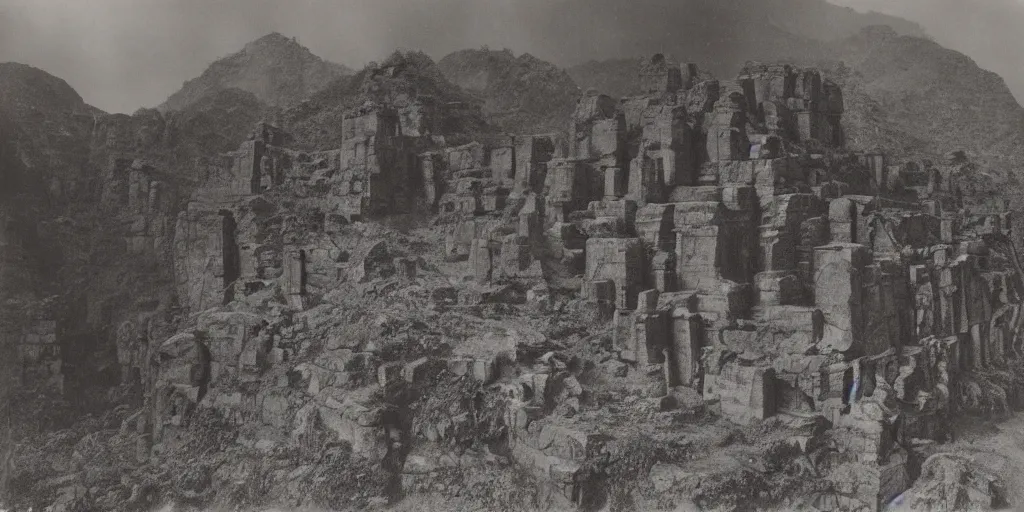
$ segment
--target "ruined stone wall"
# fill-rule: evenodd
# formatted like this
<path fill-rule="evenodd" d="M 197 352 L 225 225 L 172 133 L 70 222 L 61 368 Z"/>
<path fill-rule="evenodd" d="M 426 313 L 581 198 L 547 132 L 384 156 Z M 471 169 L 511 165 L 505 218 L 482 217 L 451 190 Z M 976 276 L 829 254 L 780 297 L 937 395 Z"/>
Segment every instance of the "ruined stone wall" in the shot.
<path fill-rule="evenodd" d="M 779 415 L 821 417 L 845 434 L 838 471 L 830 474 L 847 498 L 875 510 L 909 482 L 907 438 L 941 439 L 949 417 L 949 386 L 962 372 L 1003 368 L 1021 307 L 1016 274 L 987 240 L 1008 230 L 1002 211 L 964 210 L 951 179 L 892 168 L 883 156 L 845 153 L 841 146 L 842 93 L 817 72 L 784 66 L 750 67 L 735 81 L 700 80 L 696 67 L 676 68 L 656 58 L 640 70 L 646 94 L 619 102 L 591 92 L 582 97 L 564 145 L 559 136 L 489 137 L 450 148 L 429 135 L 437 131 L 431 104 L 367 105 L 347 118 L 342 148 L 315 152 L 293 151 L 278 130 L 263 126 L 212 179 L 219 185 L 195 195 L 176 219 L 172 268 L 179 300 L 192 318 L 183 332 L 163 337 L 135 327 L 124 329 L 122 365 L 139 371 L 150 396 L 148 411 L 153 441 L 170 440 L 200 405 L 221 411 L 234 425 L 258 425 L 240 441 L 267 452 L 296 438 L 326 429 L 378 461 L 399 438 L 394 417 L 361 384 L 427 383 L 435 365 L 487 383 L 495 377 L 494 357 L 381 363 L 382 349 L 354 336 L 334 335 L 345 312 L 327 299 L 358 289 L 364 298 L 414 282 L 404 300 L 470 308 L 517 294 L 542 311 L 552 288 L 611 332 L 609 356 L 600 363 L 637 388 L 690 397 L 736 423 L 751 423 Z M 579 495 L 572 478 L 585 458 L 567 438 L 588 449 L 600 449 L 601 439 L 530 416 L 545 412 L 523 406 L 509 420 L 512 457 L 545 476 L 571 501 Z M 147 255 L 167 243 L 160 188 L 146 168 L 118 162 L 110 172 L 126 182 L 109 188 L 134 216 L 127 243 L 133 254 Z M 364 220 L 410 213 L 429 215 L 438 239 L 434 264 L 445 267 L 444 286 L 429 288 L 416 279 L 424 265 Z M 546 387 L 549 374 L 531 371 L 515 377 L 514 394 Z M 387 332 L 388 320 L 362 317 L 353 320 Z"/>

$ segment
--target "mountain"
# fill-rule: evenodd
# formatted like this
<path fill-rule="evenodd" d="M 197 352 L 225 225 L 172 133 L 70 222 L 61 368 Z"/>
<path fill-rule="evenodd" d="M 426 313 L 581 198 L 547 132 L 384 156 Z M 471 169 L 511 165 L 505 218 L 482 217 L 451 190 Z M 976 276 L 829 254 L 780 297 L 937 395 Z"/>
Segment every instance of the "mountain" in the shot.
<path fill-rule="evenodd" d="M 747 60 L 768 61 L 807 58 L 821 55 L 820 41 L 847 37 L 868 26 L 883 24 L 892 26 L 901 34 L 922 36 L 924 32 L 919 26 L 898 18 L 876 14 L 864 14 L 820 0 L 641 0 L 625 3 L 614 0 L 568 0 L 552 1 L 528 0 L 518 5 L 519 26 L 527 27 L 528 40 L 518 47 L 563 66 L 573 66 L 593 60 L 620 59 L 662 53 L 681 61 L 693 62 L 719 76 L 735 74 Z"/>
<path fill-rule="evenodd" d="M 480 101 L 447 79 L 434 61 L 423 52 L 396 52 L 380 63 L 372 63 L 351 77 L 339 78 L 305 101 L 287 110 L 283 115 L 283 123 L 299 144 L 307 148 L 336 148 L 341 146 L 344 117 L 350 111 L 367 103 L 392 104 L 403 110 L 400 115 L 412 115 L 422 104 L 426 108 L 441 107 L 440 130 L 450 136 L 454 134 L 471 134 L 491 131 L 480 111 Z"/>
<path fill-rule="evenodd" d="M 876 11 L 862 12 L 838 4 L 844 3 L 819 0 L 704 0 L 704 3 L 713 4 L 719 8 L 730 10 L 741 16 L 752 19 L 763 19 L 765 23 L 779 27 L 793 34 L 812 39 L 827 41 L 839 40 L 854 35 L 869 26 L 886 25 L 902 35 L 926 37 L 926 30 L 921 25 L 910 20 Z"/>
<path fill-rule="evenodd" d="M 82 172 L 88 152 L 88 138 L 97 117 L 104 115 L 102 111 L 87 104 L 77 92 L 63 80 L 33 67 L 16 63 L 0 63 L 0 137 L 0 193 L 38 193 L 54 178 L 73 179 Z"/>
<path fill-rule="evenodd" d="M 77 92 L 63 80 L 34 67 L 16 63 L 0 63 L 0 324 L 8 324 L 12 304 L 22 304 L 45 297 L 60 290 L 52 276 L 61 270 L 61 255 L 46 238 L 44 222 L 52 218 L 61 204 L 50 192 L 58 189 L 87 188 L 89 184 L 89 139 L 97 118 L 104 116 L 103 112 L 87 104 Z"/>
<path fill-rule="evenodd" d="M 842 86 L 849 146 L 923 159 L 965 149 L 989 168 L 1011 169 L 1024 162 L 1024 115 L 1002 80 L 965 56 L 891 27 L 859 27 L 868 20 L 811 0 L 689 1 L 685 20 L 666 1 L 644 0 L 627 8 L 593 0 L 595 10 L 565 19 L 565 39 L 587 40 L 579 26 L 609 24 L 593 41 L 606 46 L 609 35 L 635 41 L 612 52 L 621 57 L 563 69 L 530 55 L 484 49 L 459 51 L 436 62 L 422 52 L 399 52 L 352 75 L 323 76 L 315 91 L 284 50 L 302 48 L 272 34 L 206 72 L 172 107 L 109 115 L 92 108 L 64 81 L 28 66 L 0 65 L 0 174 L 0 229 L 0 403 L 20 406 L 0 438 L 0 492 L 12 487 L 18 510 L 144 510 L 161 503 L 254 508 L 280 504 L 338 509 L 394 505 L 403 495 L 466 500 L 463 509 L 678 508 L 733 509 L 746 500 L 751 508 L 878 508 L 921 474 L 929 492 L 963 492 L 967 465 L 947 481 L 930 478 L 949 415 L 991 397 L 1008 395 L 989 380 L 1021 369 L 1001 366 L 1002 330 L 978 331 L 960 359 L 1000 369 L 999 373 L 959 367 L 944 319 L 914 315 L 955 269 L 965 288 L 949 302 L 982 326 L 1008 320 L 1020 299 L 1003 258 L 977 237 L 923 215 L 925 204 L 895 208 L 903 190 L 869 186 L 853 156 L 834 150 L 833 125 L 813 114 L 836 115 L 839 90 L 811 75 L 774 75 L 766 88 L 694 86 L 684 103 L 659 93 L 621 105 L 581 90 L 593 87 L 620 97 L 637 92 L 638 58 L 665 49 L 729 81 L 742 58 L 816 65 Z M 43 397 L 8 399 L 3 388 L 15 368 L 24 380 L 57 376 L 70 409 L 55 408 Z M 901 406 L 918 408 L 914 421 L 930 442 L 902 444 L 876 434 L 903 414 Z M 497 131 L 535 132 L 561 129 L 573 117 L 571 160 L 562 159 L 559 137 L 491 137 Z M 995 504 L 997 480 L 978 477 L 965 492 Z M 678 307 L 702 316 L 675 315 L 671 337 L 646 326 Z M 837 330 L 824 314 L 851 324 L 850 306 L 863 298 L 863 327 Z M 788 253 L 821 272 L 773 271 Z M 23 308 L 8 307 L 6 287 L 32 291 Z M 864 360 L 882 372 L 858 395 Z M 810 146 L 829 153 L 818 158 L 778 158 Z M 661 187 L 672 177 L 689 181 L 704 162 L 696 186 Z M 812 27 L 799 17 L 833 13 L 837 19 Z M 498 462 L 485 448 L 519 443 Z M 919 400 L 884 378 L 899 372 Z M 710 332 L 700 328 L 703 316 L 729 320 Z M 64 428 L 35 419 L 42 414 L 76 422 Z M 903 352 L 909 328 L 927 338 Z M 297 149 L 337 149 L 348 132 L 344 152 L 311 154 Z M 869 333 L 869 319 L 885 325 L 884 337 Z M 842 193 L 880 195 L 868 205 Z M 609 312 L 635 300 L 636 315 Z M 3 197 L 4 188 L 24 189 L 26 197 Z M 581 6 L 577 0 L 554 1 L 554 9 Z M 646 69 L 668 74 L 659 56 Z M 963 259 L 943 261 L 953 243 Z M 815 183 L 828 202 L 804 193 Z M 357 123 L 345 119 L 354 109 L 367 115 Z M 754 144 L 763 159 L 745 162 Z M 726 405 L 706 414 L 705 401 Z M 630 173 L 619 172 L 634 149 Z"/>
<path fill-rule="evenodd" d="M 306 99 L 337 78 L 352 73 L 346 67 L 323 60 L 295 40 L 273 32 L 246 45 L 241 51 L 213 63 L 199 77 L 184 83 L 182 89 L 170 96 L 167 101 L 157 108 L 162 111 L 179 110 L 214 92 L 225 89 L 234 88 L 252 93 L 261 101 L 272 106 L 285 107 Z"/>
<path fill-rule="evenodd" d="M 835 3 L 863 10 L 870 9 L 911 20 L 924 27 L 937 43 L 970 56 L 982 67 L 995 72 L 1002 76 L 1018 99 L 1024 101 L 1024 74 L 1022 70 L 1018 32 L 1024 21 L 1024 4 L 1018 0 L 989 0 L 983 1 L 943 0 L 830 0 Z"/>
<path fill-rule="evenodd" d="M 516 57 L 510 50 L 498 51 L 482 50 L 464 50 L 450 54 L 438 62 L 438 67 L 447 79 L 483 101 L 483 112 L 489 123 L 505 131 L 516 133 L 537 133 L 564 130 L 580 93 L 578 86 L 565 71 L 550 63 L 527 54 Z"/>
<path fill-rule="evenodd" d="M 857 94 L 858 90 L 879 103 L 882 125 L 895 128 L 913 138 L 927 140 L 931 154 L 940 155 L 955 150 L 965 150 L 1008 178 L 1010 171 L 1024 165 L 1024 109 L 1017 102 L 1003 79 L 996 74 L 982 69 L 971 58 L 926 39 L 902 36 L 887 28 L 873 28 L 847 39 L 835 45 L 835 53 L 853 72 L 841 85 Z M 883 145 L 887 140 L 877 140 L 875 144 Z"/>

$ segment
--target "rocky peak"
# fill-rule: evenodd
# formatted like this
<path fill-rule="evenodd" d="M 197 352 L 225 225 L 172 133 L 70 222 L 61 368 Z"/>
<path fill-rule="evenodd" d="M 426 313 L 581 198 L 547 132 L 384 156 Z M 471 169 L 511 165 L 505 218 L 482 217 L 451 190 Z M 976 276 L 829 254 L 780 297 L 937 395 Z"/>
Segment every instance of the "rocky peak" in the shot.
<path fill-rule="evenodd" d="M 448 80 L 480 98 L 483 103 L 483 111 L 491 123 L 506 131 L 518 133 L 541 132 L 564 129 L 564 121 L 570 116 L 579 88 L 565 70 L 527 53 L 517 56 L 509 50 L 497 51 L 486 49 L 465 50 L 452 53 L 441 60 L 438 65 Z"/>
<path fill-rule="evenodd" d="M 82 98 L 67 82 L 44 71 L 27 65 L 13 62 L 0 63 L 0 108 L 7 110 L 9 115 L 17 116 L 19 112 L 29 109 L 76 111 L 94 110 L 85 103 Z"/>
<path fill-rule="evenodd" d="M 201 76 L 185 83 L 182 88 L 158 108 L 163 111 L 179 110 L 214 92 L 229 88 L 235 88 L 252 93 L 261 101 L 270 105 L 284 107 L 305 100 L 337 78 L 350 74 L 350 70 L 343 66 L 323 60 L 294 39 L 275 32 L 249 43 L 240 51 L 213 63 Z"/>
<path fill-rule="evenodd" d="M 340 145 L 345 117 L 354 110 L 365 105 L 388 104 L 400 108 L 405 114 L 414 115 L 418 112 L 432 112 L 437 124 L 431 133 L 451 137 L 480 133 L 488 130 L 476 99 L 446 78 L 437 64 L 426 53 L 414 52 L 395 52 L 383 61 L 371 63 L 351 77 L 336 81 L 309 99 L 285 112 L 284 123 L 303 148 L 328 148 Z"/>
<path fill-rule="evenodd" d="M 278 32 L 273 32 L 246 44 L 244 51 L 251 53 L 262 51 L 281 51 L 279 50 L 298 52 L 306 52 L 310 51 L 298 43 L 296 38 L 292 37 L 290 38 Z"/>

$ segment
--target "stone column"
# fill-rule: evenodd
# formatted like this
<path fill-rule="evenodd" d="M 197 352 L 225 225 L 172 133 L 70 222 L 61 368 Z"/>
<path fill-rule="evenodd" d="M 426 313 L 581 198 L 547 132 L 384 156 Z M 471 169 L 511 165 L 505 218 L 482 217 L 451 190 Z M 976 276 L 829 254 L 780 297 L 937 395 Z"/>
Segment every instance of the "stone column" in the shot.
<path fill-rule="evenodd" d="M 697 376 L 700 363 L 703 344 L 701 324 L 701 316 L 690 313 L 686 308 L 678 308 L 671 311 L 670 315 L 671 325 L 671 368 L 673 378 L 671 384 L 689 386 Z"/>
<path fill-rule="evenodd" d="M 817 248 L 815 255 L 815 306 L 822 311 L 824 318 L 823 336 L 819 346 L 823 353 L 830 351 L 846 352 L 854 348 L 856 343 L 862 343 L 864 332 L 862 304 L 862 290 L 861 275 L 870 260 L 870 254 L 866 247 L 857 244 L 837 243 Z"/>

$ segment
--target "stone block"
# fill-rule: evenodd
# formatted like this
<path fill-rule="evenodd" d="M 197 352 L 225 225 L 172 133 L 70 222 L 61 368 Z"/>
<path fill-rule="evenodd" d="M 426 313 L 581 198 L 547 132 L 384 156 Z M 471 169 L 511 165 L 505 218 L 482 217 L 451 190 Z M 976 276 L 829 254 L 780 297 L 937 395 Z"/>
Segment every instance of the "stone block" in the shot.
<path fill-rule="evenodd" d="M 759 304 L 764 305 L 794 305 L 800 303 L 804 296 L 803 284 L 794 273 L 786 272 L 763 272 L 755 275 L 755 288 L 758 294 Z"/>
<path fill-rule="evenodd" d="M 668 315 L 664 313 L 643 314 L 638 312 L 633 317 L 631 350 L 636 354 L 638 362 L 645 364 L 661 364 L 665 362 L 665 349 L 669 348 L 666 343 L 668 339 Z"/>
<path fill-rule="evenodd" d="M 637 211 L 635 224 L 637 235 L 648 243 L 650 247 L 662 250 L 670 251 L 674 248 L 675 236 L 673 232 L 675 206 L 671 204 L 648 204 Z"/>
<path fill-rule="evenodd" d="M 623 352 L 628 352 L 630 357 L 620 357 L 625 361 L 636 361 L 635 356 L 635 350 L 633 346 L 633 332 L 634 312 L 623 310 L 616 310 L 613 315 L 612 321 L 613 337 L 613 348 L 618 351 Z"/>
<path fill-rule="evenodd" d="M 728 100 L 723 98 L 716 104 L 714 112 L 710 116 L 710 125 L 708 132 L 706 149 L 710 162 L 716 162 L 738 160 L 744 160 L 749 157 L 750 149 L 750 144 L 746 131 L 747 118 L 742 108 L 730 105 Z"/>
<path fill-rule="evenodd" d="M 647 290 L 642 292 L 638 296 L 638 312 L 648 313 L 648 314 L 652 313 L 657 309 L 660 293 L 658 290 Z"/>
<path fill-rule="evenodd" d="M 609 281 L 614 282 L 618 297 L 616 302 L 618 308 L 635 309 L 637 296 L 640 291 L 643 280 L 646 255 L 642 242 L 638 239 L 600 239 L 590 238 L 586 244 L 586 281 Z"/>
<path fill-rule="evenodd" d="M 614 217 L 600 217 L 596 219 L 588 219 L 583 221 L 583 230 L 590 238 L 622 238 L 628 236 L 629 229 L 622 219 Z"/>
<path fill-rule="evenodd" d="M 733 161 L 719 162 L 718 166 L 719 180 L 721 184 L 730 184 L 753 185 L 755 182 L 755 170 L 757 162 L 745 160 L 735 160 Z"/>
<path fill-rule="evenodd" d="M 824 330 L 819 349 L 824 353 L 832 351 L 845 352 L 853 348 L 855 343 L 862 339 L 864 326 L 863 295 L 863 277 L 871 258 L 870 252 L 863 245 L 838 243 L 817 248 L 815 252 L 815 304 L 824 314 Z"/>
<path fill-rule="evenodd" d="M 677 186 L 672 189 L 669 200 L 673 203 L 702 202 L 709 202 L 713 203 L 721 201 L 721 188 L 716 186 Z"/>
<path fill-rule="evenodd" d="M 473 379 L 485 384 L 492 382 L 496 377 L 497 371 L 495 359 L 484 359 L 482 360 L 475 360 L 473 363 Z"/>
<path fill-rule="evenodd" d="M 461 377 L 469 375 L 472 376 L 475 361 L 471 358 L 466 358 L 460 357 L 448 360 L 448 371 L 454 375 Z"/>
<path fill-rule="evenodd" d="M 477 281 L 482 283 L 490 281 L 493 269 L 492 252 L 489 241 L 485 239 L 475 239 L 472 244 L 469 258 L 472 265 L 472 274 Z"/>
<path fill-rule="evenodd" d="M 617 199 L 627 195 L 626 174 L 622 168 L 615 167 L 605 169 L 605 176 L 604 195 L 606 199 Z"/>
<path fill-rule="evenodd" d="M 856 210 L 854 202 L 847 198 L 843 197 L 831 201 L 829 205 L 829 220 L 832 222 L 837 222 L 844 223 L 853 222 L 856 214 Z"/>
<path fill-rule="evenodd" d="M 746 317 L 752 306 L 750 299 L 751 285 L 742 285 L 728 281 L 720 281 L 717 286 L 705 292 L 695 293 L 697 310 L 704 313 L 712 312 L 727 318 L 739 318 Z"/>
<path fill-rule="evenodd" d="M 741 366 L 735 362 L 730 362 L 720 369 L 718 374 L 705 375 L 704 400 L 718 400 L 724 416 L 739 424 L 748 424 L 773 416 L 776 412 L 776 382 L 774 370 L 770 368 L 747 366 Z"/>
<path fill-rule="evenodd" d="M 402 369 L 401 374 L 403 378 L 407 383 L 425 385 L 431 376 L 431 359 L 424 357 L 405 365 Z"/>
<path fill-rule="evenodd" d="M 627 198 L 640 204 L 655 203 L 663 202 L 665 193 L 663 183 L 653 160 L 645 155 L 640 155 L 631 161 L 629 174 Z"/>
<path fill-rule="evenodd" d="M 584 299 L 594 302 L 614 303 L 616 299 L 615 284 L 613 280 L 598 280 L 594 281 L 588 281 L 584 283 L 582 293 Z"/>
<path fill-rule="evenodd" d="M 652 258 L 650 279 L 655 289 L 663 293 L 676 291 L 675 256 L 674 252 L 660 251 Z"/>
<path fill-rule="evenodd" d="M 948 218 L 942 218 L 940 221 L 940 239 L 942 243 L 947 244 L 953 243 L 955 239 L 955 228 L 954 219 Z"/>

